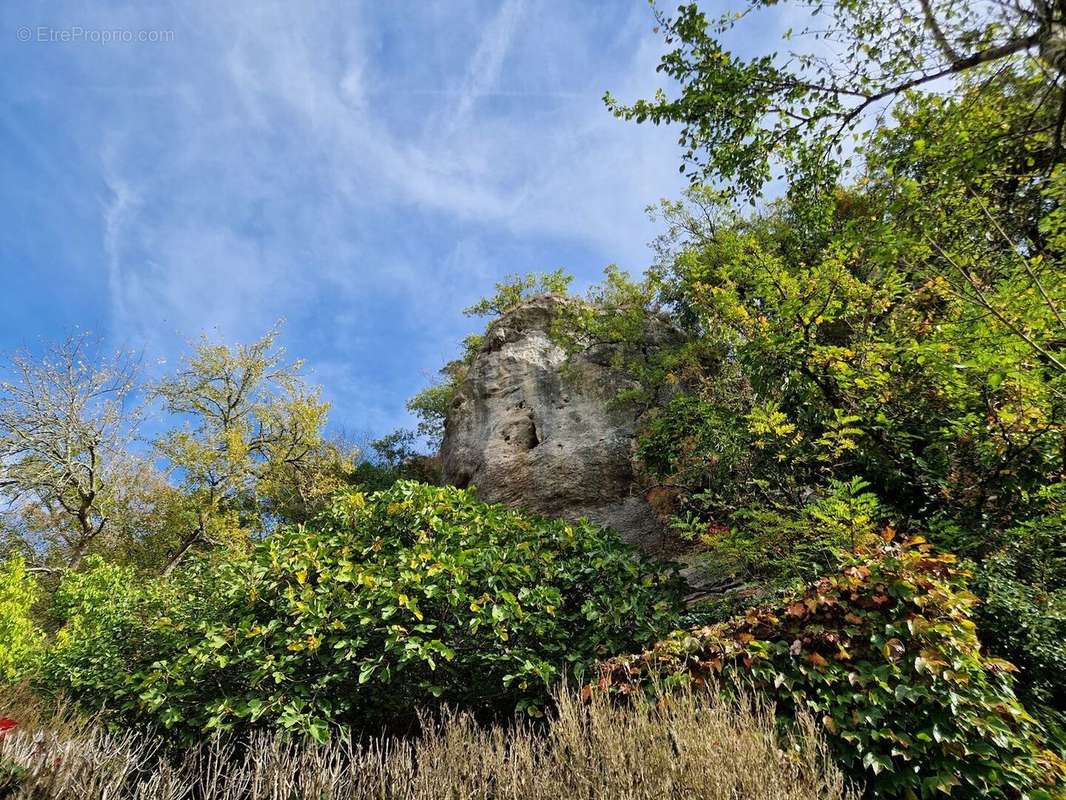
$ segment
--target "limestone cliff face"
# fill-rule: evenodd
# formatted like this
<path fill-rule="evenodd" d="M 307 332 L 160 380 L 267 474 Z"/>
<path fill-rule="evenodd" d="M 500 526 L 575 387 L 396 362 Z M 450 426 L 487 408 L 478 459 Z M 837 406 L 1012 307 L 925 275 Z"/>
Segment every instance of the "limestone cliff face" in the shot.
<path fill-rule="evenodd" d="M 627 383 L 608 367 L 608 354 L 592 351 L 574 356 L 565 371 L 566 353 L 548 336 L 553 317 L 564 300 L 542 295 L 532 299 L 492 323 L 449 412 L 442 447 L 444 479 L 461 487 L 474 485 L 482 499 L 523 508 L 547 515 L 574 519 L 584 516 L 617 530 L 623 538 L 651 553 L 663 546 L 663 532 L 659 521 L 636 484 L 632 459 L 637 413 L 611 402 Z"/>

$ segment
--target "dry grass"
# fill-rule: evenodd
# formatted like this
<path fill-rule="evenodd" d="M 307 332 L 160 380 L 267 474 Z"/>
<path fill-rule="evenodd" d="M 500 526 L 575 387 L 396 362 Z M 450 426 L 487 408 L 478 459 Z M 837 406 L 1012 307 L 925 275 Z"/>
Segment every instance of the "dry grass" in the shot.
<path fill-rule="evenodd" d="M 217 740 L 204 743 L 176 758 L 164 758 L 160 742 L 135 733 L 111 734 L 99 723 L 62 709 L 46 710 L 26 693 L 0 694 L 0 714 L 19 719 L 21 725 L 0 739 L 0 760 L 18 766 L 23 776 L 0 794 L 4 800 L 332 800 L 363 798 L 386 800 L 472 799 L 556 800 L 563 798 L 630 800 L 681 798 L 776 800 L 851 799 L 839 772 L 829 762 L 812 725 L 805 724 L 787 741 L 776 735 L 771 711 L 765 708 L 748 709 L 715 701 L 709 695 L 679 694 L 660 707 L 642 704 L 622 709 L 597 700 L 583 705 L 573 694 L 561 693 L 557 711 L 548 725 L 482 726 L 466 715 L 452 714 L 427 725 L 420 739 L 383 738 L 359 743 L 340 737 L 326 745 L 315 745 L 276 735 L 258 734 L 242 745 Z"/>

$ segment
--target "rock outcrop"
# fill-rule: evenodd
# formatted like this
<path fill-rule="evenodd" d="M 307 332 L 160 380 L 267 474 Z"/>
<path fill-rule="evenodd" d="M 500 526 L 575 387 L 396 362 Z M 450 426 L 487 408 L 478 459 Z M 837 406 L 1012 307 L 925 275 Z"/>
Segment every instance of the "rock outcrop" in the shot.
<path fill-rule="evenodd" d="M 474 485 L 482 499 L 528 509 L 538 513 L 572 519 L 585 516 L 618 531 L 623 538 L 649 552 L 659 552 L 664 544 L 663 527 L 634 480 L 633 449 L 638 414 L 613 402 L 627 382 L 609 367 L 609 353 L 593 350 L 570 358 L 548 333 L 561 303 L 574 302 L 550 296 L 537 296 L 492 322 L 448 413 L 442 447 L 444 479 L 461 487 Z"/>

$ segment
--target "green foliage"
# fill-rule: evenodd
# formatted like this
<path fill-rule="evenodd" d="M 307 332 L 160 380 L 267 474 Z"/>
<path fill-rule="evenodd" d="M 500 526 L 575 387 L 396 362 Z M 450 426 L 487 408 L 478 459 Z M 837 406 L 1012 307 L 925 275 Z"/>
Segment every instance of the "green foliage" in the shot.
<path fill-rule="evenodd" d="M 1008 58 L 993 69 L 966 71 L 946 92 L 908 92 L 893 105 L 894 125 L 877 128 L 864 143 L 862 168 L 850 185 L 815 191 L 795 182 L 786 197 L 749 216 L 730 207 L 730 193 L 696 185 L 682 202 L 664 202 L 659 211 L 667 229 L 655 247 L 659 261 L 646 281 L 643 308 L 603 306 L 594 319 L 620 318 L 619 330 L 638 331 L 631 318 L 667 315 L 687 334 L 687 343 L 664 348 L 649 359 L 633 333 L 624 364 L 650 400 L 638 450 L 646 476 L 677 529 L 703 542 L 711 568 L 739 576 L 741 595 L 714 599 L 717 614 L 763 594 L 796 568 L 788 543 L 832 544 L 833 536 L 814 535 L 805 510 L 838 486 L 859 478 L 882 503 L 881 514 L 905 530 L 921 530 L 980 565 L 975 588 L 989 603 L 978 616 L 992 652 L 1022 664 L 1021 691 L 1028 700 L 1062 709 L 1062 697 L 1046 690 L 1059 662 L 1055 554 L 1053 521 L 1030 500 L 1062 479 L 1066 422 L 1066 281 L 1061 141 L 1054 132 L 1062 91 L 1032 64 Z M 690 30 L 668 30 L 681 47 L 666 58 L 692 77 L 673 110 L 690 114 L 677 119 L 713 137 L 745 122 L 748 105 L 730 122 L 732 92 L 777 68 L 722 60 L 695 7 L 685 6 L 676 18 Z M 762 118 L 752 118 L 760 131 L 723 149 L 704 151 L 706 167 L 753 192 L 768 158 Z M 836 7 L 828 26 L 839 34 L 855 22 L 903 8 L 862 2 Z M 795 151 L 820 147 L 816 129 L 796 130 Z M 858 73 L 880 58 L 863 51 Z M 943 15 L 945 4 L 930 3 L 931 14 Z M 1015 613 L 1027 626 L 1009 629 Z M 814 554 L 807 566 L 830 563 Z M 1003 27 L 984 40 L 1010 35 Z"/>
<path fill-rule="evenodd" d="M 966 590 L 952 556 L 933 554 L 930 546 L 918 537 L 903 544 L 866 544 L 843 562 L 840 569 L 781 604 L 750 609 L 745 615 L 722 624 L 680 632 L 641 655 L 612 659 L 603 666 L 600 686 L 625 694 L 638 687 L 689 682 L 749 683 L 775 698 L 781 716 L 807 712 L 823 723 L 832 751 L 845 771 L 876 797 L 1050 797 L 1064 786 L 1066 764 L 1044 745 L 1044 731 L 1013 697 L 1012 664 L 982 654 L 971 616 L 977 598 Z"/>
<path fill-rule="evenodd" d="M 387 489 L 400 480 L 416 480 L 437 485 L 441 482 L 439 459 L 422 452 L 419 446 L 419 438 L 414 430 L 398 429 L 370 443 L 373 457 L 362 459 L 352 471 L 350 477 L 351 483 L 362 491 L 369 492 Z"/>
<path fill-rule="evenodd" d="M 530 297 L 538 294 L 567 295 L 573 277 L 560 269 L 549 273 L 528 273 L 523 276 L 516 274 L 507 276 L 504 280 L 496 284 L 496 293 L 481 300 L 464 310 L 465 315 L 481 317 L 485 316 L 498 317 L 512 310 Z"/>
<path fill-rule="evenodd" d="M 130 697 L 135 681 L 132 670 L 165 651 L 164 637 L 154 623 L 163 612 L 165 583 L 138 576 L 132 567 L 109 564 L 97 556 L 89 556 L 79 570 L 65 572 L 55 592 L 49 610 L 55 624 L 60 626 L 48 648 L 40 670 L 34 678 L 38 685 L 50 691 L 66 693 L 90 707 L 118 707 Z"/>
<path fill-rule="evenodd" d="M 87 336 L 71 337 L 37 357 L 24 353 L 13 356 L 8 365 L 12 380 L 0 383 L 0 490 L 6 505 L 0 513 L 0 553 L 18 552 L 44 573 L 55 576 L 93 554 L 152 573 L 172 569 L 190 550 L 243 545 L 280 521 L 302 521 L 313 515 L 328 496 L 348 482 L 355 455 L 339 443 L 321 437 L 327 407 L 299 375 L 299 363 L 285 363 L 273 331 L 256 343 L 234 347 L 202 341 L 180 371 L 153 387 L 139 386 L 136 360 L 123 352 L 109 357 Z M 146 456 L 129 451 L 143 412 L 130 401 L 138 395 L 160 397 L 176 423 L 156 439 L 156 452 Z"/>
<path fill-rule="evenodd" d="M 866 491 L 867 485 L 858 478 L 846 483 L 831 481 L 823 496 L 813 496 L 798 508 L 755 507 L 737 511 L 729 527 L 698 521 L 696 535 L 702 548 L 699 564 L 705 574 L 734 584 L 732 591 L 714 596 L 701 610 L 715 620 L 741 613 L 747 607 L 772 601 L 784 591 L 801 589 L 839 566 L 841 552 L 850 551 L 874 532 L 883 513 L 875 496 Z"/>
<path fill-rule="evenodd" d="M 443 436 L 445 420 L 459 386 L 464 379 L 482 343 L 483 335 L 469 335 L 464 339 L 462 357 L 449 362 L 439 371 L 441 380 L 418 393 L 407 402 L 406 408 L 418 417 L 417 433 L 429 441 L 432 446 L 438 446 Z"/>
<path fill-rule="evenodd" d="M 816 0 L 799 4 L 829 17 L 807 33 L 854 52 L 843 70 L 804 51 L 740 59 L 724 43 L 746 13 L 710 18 L 694 4 L 681 5 L 674 17 L 658 16 L 671 49 L 659 69 L 679 82 L 679 94 L 612 108 L 626 118 L 681 123 L 687 162 L 712 181 L 735 181 L 723 190 L 694 185 L 684 202 L 662 203 L 666 232 L 657 245 L 659 264 L 646 286 L 660 288 L 644 314 L 669 312 L 701 347 L 661 365 L 664 380 L 688 396 L 650 414 L 644 453 L 660 453 L 647 462 L 652 477 L 703 497 L 703 516 L 717 521 L 748 505 L 800 505 L 809 490 L 860 474 L 895 511 L 923 520 L 944 513 L 979 536 L 990 527 L 1009 528 L 1021 511 L 1019 499 L 1061 474 L 1066 367 L 1064 348 L 1063 212 L 1061 60 L 1046 60 L 1052 8 L 1030 15 L 1018 7 L 994 17 L 988 7 L 937 0 L 914 7 L 861 0 L 828 8 Z M 828 183 L 849 165 L 832 146 L 882 99 L 893 97 L 893 123 L 863 134 L 862 165 L 848 188 Z M 764 211 L 745 218 L 728 205 L 735 189 L 756 195 L 775 160 L 790 161 L 789 193 Z M 954 76 L 946 91 L 922 92 L 931 75 Z M 719 367 L 700 361 L 705 353 L 718 353 Z M 814 171 L 824 187 L 815 191 L 807 181 Z M 1044 62 L 1021 56 L 1039 50 Z M 752 12 L 773 4 L 755 1 Z"/>
<path fill-rule="evenodd" d="M 791 499 L 797 488 L 823 482 L 829 476 L 864 475 L 881 495 L 912 515 L 947 508 L 972 520 L 987 515 L 1009 516 L 1018 491 L 1038 487 L 1060 464 L 1058 442 L 1066 373 L 1057 366 L 1054 353 L 1062 347 L 1053 304 L 1032 302 L 1037 286 L 1021 262 L 979 268 L 982 274 L 998 281 L 981 291 L 991 308 L 1009 322 L 1002 325 L 936 263 L 910 264 L 929 257 L 928 247 L 907 239 L 903 221 L 891 232 L 882 221 L 870 222 L 870 200 L 841 193 L 831 202 L 839 221 L 830 239 L 800 260 L 787 209 L 717 231 L 713 243 L 680 254 L 670 268 L 686 309 L 707 336 L 726 340 L 743 374 L 733 406 L 705 416 L 704 431 L 685 434 L 703 442 L 734 441 L 727 455 L 740 451 L 740 466 L 752 466 L 755 476 L 773 481 L 767 493 Z M 1048 272 L 1041 286 L 1056 299 L 1063 291 L 1063 282 Z M 733 488 L 707 473 L 707 490 Z M 708 451 L 692 451 L 687 463 L 700 462 Z M 704 391 L 702 383 L 689 382 L 698 398 Z"/>
<path fill-rule="evenodd" d="M 154 443 L 158 452 L 181 476 L 190 502 L 196 511 L 196 521 L 177 544 L 167 568 L 171 569 L 195 547 L 245 546 L 250 535 L 264 532 L 273 511 L 308 505 L 308 499 L 330 493 L 342 484 L 347 465 L 346 455 L 326 446 L 321 435 L 329 405 L 320 400 L 320 390 L 306 386 L 300 375 L 301 362 L 285 363 L 283 350 L 276 346 L 277 328 L 250 345 L 228 346 L 203 340 L 178 374 L 163 380 L 153 389 L 170 413 L 186 420 L 185 427 L 167 432 Z"/>
<path fill-rule="evenodd" d="M 1046 133 L 1054 128 L 1053 117 L 1063 101 L 1061 87 L 1064 65 L 1055 39 L 1063 11 L 1050 2 L 1004 6 L 944 0 L 892 3 L 868 0 L 829 4 L 821 0 L 800 0 L 792 5 L 796 18 L 808 24 L 800 31 L 787 30 L 780 49 L 744 58 L 728 49 L 732 37 L 751 38 L 741 27 L 761 10 L 779 5 L 775 0 L 754 0 L 717 16 L 709 16 L 695 3 L 682 3 L 673 16 L 657 11 L 658 25 L 671 49 L 662 56 L 658 68 L 677 88 L 674 98 L 660 88 L 653 98 L 624 105 L 607 93 L 604 100 L 615 115 L 631 121 L 681 125 L 680 143 L 685 149 L 681 171 L 689 170 L 693 180 L 725 181 L 728 189 L 754 198 L 782 165 L 788 168 L 793 193 L 815 192 L 831 183 L 851 161 L 843 152 L 848 137 L 861 144 L 868 136 L 865 120 L 883 113 L 887 102 L 916 95 L 934 81 L 1022 75 L 1037 76 L 1048 86 L 1041 104 L 1047 107 L 1026 122 L 1025 133 Z M 957 151 L 968 158 L 978 153 L 964 141 Z M 1054 159 L 1062 156 L 1062 141 L 1056 141 Z M 1033 57 L 1039 47 L 1045 58 Z M 848 56 L 826 56 L 827 51 Z"/>
<path fill-rule="evenodd" d="M 0 683 L 16 682 L 30 674 L 36 666 L 43 651 L 44 637 L 34 621 L 33 610 L 39 598 L 39 590 L 36 580 L 28 573 L 24 559 L 13 555 L 0 565 Z"/>
<path fill-rule="evenodd" d="M 676 624 L 680 607 L 679 583 L 663 567 L 642 558 L 610 532 L 590 524 L 544 520 L 478 502 L 466 491 L 401 482 L 384 492 L 339 494 L 331 510 L 310 525 L 283 528 L 255 545 L 251 552 L 190 570 L 160 606 L 154 605 L 158 592 L 131 592 L 127 574 L 101 565 L 83 577 L 72 578 L 60 601 L 69 620 L 52 655 L 51 684 L 182 732 L 270 723 L 323 738 L 333 722 L 359 726 L 413 714 L 416 709 L 439 702 L 500 713 L 519 708 L 537 714 L 557 680 L 578 675 L 595 660 L 650 641 Z"/>
<path fill-rule="evenodd" d="M 409 430 L 399 429 L 383 437 L 372 442 L 371 446 L 381 462 L 390 465 L 401 465 L 415 457 L 418 453 L 415 433 Z"/>
<path fill-rule="evenodd" d="M 637 281 L 613 264 L 605 268 L 603 282 L 591 287 L 584 298 L 571 298 L 572 302 L 557 304 L 549 331 L 552 340 L 571 355 L 582 353 L 621 371 L 628 371 L 636 380 L 635 384 L 621 391 L 617 398 L 618 404 L 639 409 L 648 409 L 660 399 L 663 381 L 667 376 L 660 358 L 665 344 L 681 345 L 679 333 L 667 316 L 658 314 L 657 297 L 662 288 L 653 274 L 643 281 Z"/>
<path fill-rule="evenodd" d="M 459 384 L 465 376 L 468 365 L 462 362 L 451 362 L 440 370 L 443 380 L 439 383 L 427 387 L 408 400 L 406 408 L 419 418 L 417 430 L 419 435 L 425 437 L 434 445 L 439 445 L 444 433 L 444 425 Z"/>
<path fill-rule="evenodd" d="M 1005 532 L 1002 547 L 976 565 L 974 588 L 984 600 L 975 613 L 982 640 L 993 652 L 1010 653 L 1024 677 L 1025 700 L 1035 707 L 1057 711 L 1058 724 L 1065 733 L 1066 687 L 1066 502 L 1066 487 L 1060 484 L 1044 493 L 1046 505 L 1042 513 Z"/>

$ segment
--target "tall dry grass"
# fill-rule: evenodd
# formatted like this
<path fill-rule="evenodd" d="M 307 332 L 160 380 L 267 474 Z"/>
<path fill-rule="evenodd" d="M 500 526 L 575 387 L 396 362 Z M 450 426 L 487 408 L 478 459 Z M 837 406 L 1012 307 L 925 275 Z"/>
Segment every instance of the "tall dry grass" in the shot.
<path fill-rule="evenodd" d="M 379 738 L 361 742 L 340 736 L 328 744 L 316 744 L 262 732 L 243 742 L 212 740 L 177 755 L 166 754 L 160 740 L 135 732 L 113 733 L 97 720 L 84 718 L 66 708 L 46 708 L 26 692 L 0 693 L 0 715 L 19 719 L 20 725 L 0 739 L 0 760 L 19 773 L 0 793 L 4 800 L 335 800 L 354 798 L 384 800 L 559 800 L 661 800 L 665 798 L 741 800 L 851 800 L 840 773 L 830 762 L 812 724 L 805 722 L 786 740 L 776 732 L 771 709 L 722 703 L 705 693 L 680 693 L 658 706 L 642 702 L 623 709 L 598 699 L 586 704 L 570 692 L 560 692 L 557 710 L 547 724 L 482 725 L 462 713 L 427 722 L 419 739 Z"/>

